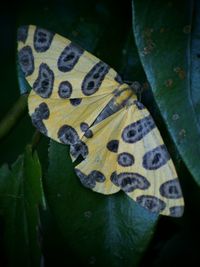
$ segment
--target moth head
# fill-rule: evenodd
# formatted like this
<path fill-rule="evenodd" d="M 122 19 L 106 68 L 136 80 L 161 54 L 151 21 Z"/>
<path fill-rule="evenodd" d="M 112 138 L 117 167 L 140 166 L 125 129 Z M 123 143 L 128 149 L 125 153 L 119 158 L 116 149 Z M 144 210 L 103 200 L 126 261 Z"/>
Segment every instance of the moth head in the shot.
<path fill-rule="evenodd" d="M 136 95 L 137 93 L 137 95 L 142 93 L 142 88 L 141 84 L 137 81 L 135 81 L 131 83 L 130 86 L 135 93 Z"/>
<path fill-rule="evenodd" d="M 129 84 L 129 86 L 137 96 L 138 99 L 141 100 L 141 96 L 143 91 L 143 88 L 141 84 L 137 81 L 131 82 L 133 81 L 128 81 L 125 83 Z"/>

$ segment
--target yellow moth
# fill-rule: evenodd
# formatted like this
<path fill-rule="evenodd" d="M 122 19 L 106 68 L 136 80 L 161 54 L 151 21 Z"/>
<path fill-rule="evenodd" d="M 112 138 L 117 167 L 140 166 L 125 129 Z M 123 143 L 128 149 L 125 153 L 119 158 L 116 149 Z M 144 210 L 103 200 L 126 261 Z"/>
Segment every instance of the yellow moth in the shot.
<path fill-rule="evenodd" d="M 112 194 L 122 190 L 132 199 L 151 212 L 177 217 L 182 216 L 184 203 L 180 186 L 174 166 L 152 117 L 144 106 L 140 103 L 131 87 L 122 81 L 117 73 L 105 63 L 67 39 L 59 35 L 35 26 L 22 26 L 18 32 L 18 56 L 20 67 L 32 89 L 28 98 L 29 113 L 33 123 L 39 131 L 52 139 L 64 144 L 70 145 L 70 153 L 73 161 L 82 155 L 83 161 L 74 168 L 77 175 L 84 186 L 102 194 Z"/>

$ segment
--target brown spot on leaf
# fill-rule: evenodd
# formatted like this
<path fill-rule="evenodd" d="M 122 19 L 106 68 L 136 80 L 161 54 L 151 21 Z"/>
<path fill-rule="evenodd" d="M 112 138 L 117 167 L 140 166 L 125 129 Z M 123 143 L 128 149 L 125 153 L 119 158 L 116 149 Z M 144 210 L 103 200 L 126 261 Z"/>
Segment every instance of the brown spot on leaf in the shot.
<path fill-rule="evenodd" d="M 154 31 L 154 29 L 152 28 L 146 28 L 143 32 L 144 43 L 144 47 L 142 53 L 142 55 L 146 55 L 150 54 L 155 47 L 155 44 L 152 39 L 152 34 Z"/>
<path fill-rule="evenodd" d="M 143 36 L 147 38 L 150 37 L 151 37 L 152 33 L 153 32 L 154 32 L 153 28 L 146 28 L 143 32 Z"/>
<path fill-rule="evenodd" d="M 186 136 L 186 130 L 185 129 L 181 129 L 179 132 L 179 136 L 182 138 L 185 138 Z"/>
<path fill-rule="evenodd" d="M 171 79 L 169 79 L 165 81 L 165 86 L 169 88 L 170 86 L 171 88 L 173 84 L 173 80 Z"/>
<path fill-rule="evenodd" d="M 147 55 L 151 53 L 153 50 L 155 46 L 155 42 L 154 44 L 149 38 L 147 45 L 148 46 L 145 46 L 142 52 L 143 55 Z"/>
<path fill-rule="evenodd" d="M 177 120 L 180 118 L 179 114 L 176 113 L 172 115 L 172 120 L 176 121 Z"/>
<path fill-rule="evenodd" d="M 179 67 L 175 67 L 174 69 L 174 73 L 175 71 L 178 75 L 178 76 L 181 80 L 185 79 L 186 73 L 185 75 L 185 70 L 182 68 L 178 66 Z"/>

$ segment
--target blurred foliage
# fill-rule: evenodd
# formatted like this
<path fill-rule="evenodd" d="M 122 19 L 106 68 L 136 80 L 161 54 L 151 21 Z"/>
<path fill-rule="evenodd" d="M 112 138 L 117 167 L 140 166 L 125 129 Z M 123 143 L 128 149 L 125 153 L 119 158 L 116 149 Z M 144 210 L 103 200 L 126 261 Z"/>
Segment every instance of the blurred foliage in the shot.
<path fill-rule="evenodd" d="M 9 114 L 18 113 L 12 107 L 17 103 L 21 90 L 28 88 L 17 69 L 16 58 L 16 34 L 18 26 L 26 24 L 35 24 L 56 32 L 74 41 L 113 67 L 126 80 L 131 81 L 138 80 L 145 89 L 142 96 L 142 101 L 150 111 L 174 160 L 182 186 L 186 205 L 184 216 L 179 219 L 160 217 L 159 222 L 157 217 L 145 211 L 122 193 L 118 193 L 107 197 L 90 191 L 82 186 L 74 173 L 67 147 L 56 143 L 34 133 L 34 129 L 25 108 L 20 110 L 20 116 L 17 116 L 9 131 L 0 142 L 1 155 L 0 160 L 2 166 L 0 170 L 0 205 L 1 219 L 0 224 L 1 266 L 39 266 L 39 262 L 48 266 L 91 266 L 195 266 L 200 261 L 198 256 L 200 235 L 197 230 L 200 222 L 198 214 L 200 210 L 200 191 L 193 178 L 199 183 L 199 133 L 198 120 L 199 98 L 198 81 L 199 57 L 198 46 L 200 30 L 198 16 L 200 9 L 198 1 L 179 1 L 135 0 L 131 1 L 98 0 L 82 0 L 34 1 L 30 0 L 11 7 L 16 11 L 12 13 L 9 6 L 3 5 L 0 12 L 1 32 L 1 54 L 2 58 L 1 71 L 2 77 L 0 94 L 1 104 L 0 119 L 6 119 L 6 113 L 10 110 Z M 48 205 L 44 209 L 44 196 Z M 26 148 L 27 144 L 32 144 Z"/>
<path fill-rule="evenodd" d="M 40 204 L 45 205 L 41 179 L 41 167 L 36 153 L 32 154 L 31 146 L 27 146 L 24 155 L 19 156 L 15 163 L 12 165 L 11 170 L 5 163 L 0 170 L 0 209 L 2 211 L 5 222 L 5 242 L 7 251 L 8 263 L 9 266 L 40 266 L 41 255 L 38 236 L 39 236 L 39 230 L 38 217 L 39 213 L 38 209 Z"/>

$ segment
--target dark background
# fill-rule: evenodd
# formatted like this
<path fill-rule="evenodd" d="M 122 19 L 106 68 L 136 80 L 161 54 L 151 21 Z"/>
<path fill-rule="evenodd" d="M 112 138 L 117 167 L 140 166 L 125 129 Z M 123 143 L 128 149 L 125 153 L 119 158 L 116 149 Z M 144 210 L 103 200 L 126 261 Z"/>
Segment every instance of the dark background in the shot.
<path fill-rule="evenodd" d="M 152 239 L 145 250 L 140 262 L 137 266 L 199 266 L 199 247 L 200 233 L 199 229 L 200 221 L 199 217 L 200 211 L 200 191 L 181 159 L 172 142 L 155 102 L 138 56 L 134 41 L 132 30 L 131 1 L 121 1 L 107 0 L 103 1 L 30 1 L 14 3 L 1 3 L 0 16 L 0 22 L 1 40 L 0 44 L 1 62 L 0 117 L 2 119 L 19 97 L 20 93 L 17 76 L 16 65 L 16 39 L 17 27 L 22 24 L 36 24 L 64 35 L 77 42 L 86 49 L 92 52 L 117 70 L 125 80 L 138 80 L 147 87 L 142 96 L 142 101 L 149 109 L 164 136 L 165 142 L 169 144 L 170 150 L 175 161 L 183 190 L 186 206 L 184 218 L 176 219 L 161 216 L 154 231 Z M 43 252 L 47 266 L 52 266 L 56 264 L 60 266 L 75 266 L 79 264 L 83 266 L 76 251 L 62 234 L 50 209 L 42 215 L 42 221 L 45 225 L 42 230 L 43 246 Z M 25 145 L 31 142 L 34 131 L 27 113 L 25 113 L 10 132 L 0 143 L 0 163 L 13 163 L 19 154 L 23 153 Z M 1 266 L 5 266 L 8 262 L 5 249 L 4 238 L 4 231 L 6 227 L 2 216 L 0 227 L 0 236 L 1 248 L 0 252 Z M 38 149 L 41 162 L 45 166 L 45 157 L 48 145 L 46 139 L 42 137 Z M 77 36 L 76 32 L 81 32 Z"/>

